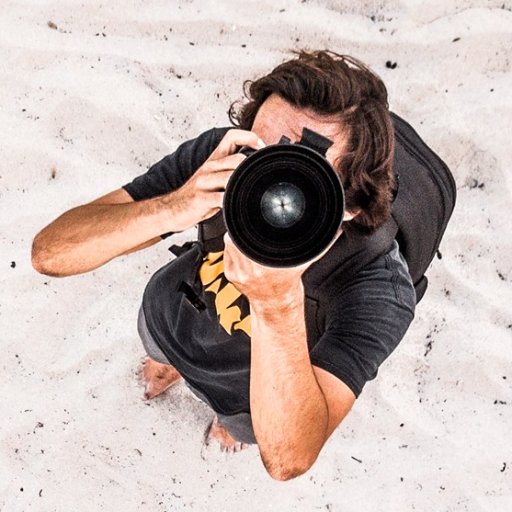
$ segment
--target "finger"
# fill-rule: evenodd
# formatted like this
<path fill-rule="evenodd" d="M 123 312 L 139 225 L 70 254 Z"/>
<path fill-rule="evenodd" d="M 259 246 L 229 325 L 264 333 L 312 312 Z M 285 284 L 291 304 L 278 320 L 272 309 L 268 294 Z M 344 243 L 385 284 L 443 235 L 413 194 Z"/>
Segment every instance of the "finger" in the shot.
<path fill-rule="evenodd" d="M 221 209 L 221 207 L 213 207 L 215 208 L 211 208 L 201 219 L 201 221 L 204 221 L 212 217 L 218 213 Z"/>
<path fill-rule="evenodd" d="M 234 171 L 246 157 L 244 154 L 234 154 L 215 161 L 207 162 L 203 168 L 201 173 L 197 174 L 197 184 L 198 188 L 204 191 L 224 191 L 229 180 Z"/>
<path fill-rule="evenodd" d="M 224 242 L 224 273 L 228 272 L 229 273 L 232 262 L 232 252 L 235 247 L 230 238 L 228 233 L 226 232 L 223 238 Z"/>
<path fill-rule="evenodd" d="M 217 147 L 210 156 L 208 160 L 214 160 L 235 153 L 238 147 L 244 146 L 248 146 L 256 150 L 265 147 L 265 143 L 253 132 L 237 129 L 232 129 L 227 132 Z"/>
<path fill-rule="evenodd" d="M 232 170 L 228 170 L 224 171 L 220 171 L 213 173 L 207 174 L 198 178 L 197 183 L 198 192 L 207 194 L 211 192 L 224 192 L 227 186 L 228 182 L 232 175 L 236 171 Z"/>
<path fill-rule="evenodd" d="M 243 261 L 245 257 L 244 255 L 233 242 L 230 237 L 227 231 L 224 236 L 224 244 L 225 248 L 224 253 L 224 260 L 226 266 L 226 258 L 232 261 L 236 261 L 239 263 Z"/>
<path fill-rule="evenodd" d="M 240 153 L 230 155 L 214 160 L 208 160 L 203 168 L 203 172 L 207 173 L 228 170 L 233 170 L 241 164 L 245 160 L 246 156 Z"/>
<path fill-rule="evenodd" d="M 225 247 L 235 246 L 234 245 L 232 241 L 228 232 L 226 232 L 223 238 Z"/>
<path fill-rule="evenodd" d="M 205 192 L 201 197 L 201 201 L 202 205 L 207 207 L 206 213 L 208 219 L 211 215 L 211 213 L 214 209 L 214 213 L 215 213 L 222 208 L 223 204 L 224 193 L 217 191 L 213 191 L 209 192 Z"/>

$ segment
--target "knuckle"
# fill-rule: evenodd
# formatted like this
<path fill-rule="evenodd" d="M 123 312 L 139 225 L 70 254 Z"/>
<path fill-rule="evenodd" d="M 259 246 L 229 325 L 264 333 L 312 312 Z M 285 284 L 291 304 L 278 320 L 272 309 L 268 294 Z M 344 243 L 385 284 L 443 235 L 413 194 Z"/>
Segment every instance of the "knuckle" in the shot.
<path fill-rule="evenodd" d="M 206 179 L 204 174 L 198 176 L 195 184 L 198 189 L 202 189 L 204 187 Z"/>
<path fill-rule="evenodd" d="M 200 169 L 200 175 L 204 175 L 209 173 L 215 166 L 218 158 L 214 158 L 216 159 L 207 160 Z"/>
<path fill-rule="evenodd" d="M 248 157 L 242 153 L 238 153 L 234 156 L 238 157 L 236 159 L 239 165 Z"/>
<path fill-rule="evenodd" d="M 228 140 L 232 140 L 238 137 L 238 136 L 245 131 L 237 128 L 232 128 L 227 131 L 225 137 L 224 135 L 224 139 Z"/>
<path fill-rule="evenodd" d="M 229 145 L 235 144 L 239 142 L 244 144 L 250 141 L 257 140 L 258 136 L 253 132 L 248 130 L 243 130 L 238 128 L 234 128 L 227 131 L 222 141 L 231 144 Z"/>

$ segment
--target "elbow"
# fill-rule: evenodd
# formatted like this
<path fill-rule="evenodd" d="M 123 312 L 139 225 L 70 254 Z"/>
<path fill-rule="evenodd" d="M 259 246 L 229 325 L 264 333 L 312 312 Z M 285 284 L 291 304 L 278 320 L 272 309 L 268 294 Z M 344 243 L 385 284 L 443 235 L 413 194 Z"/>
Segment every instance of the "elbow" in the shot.
<path fill-rule="evenodd" d="M 33 268 L 39 273 L 50 276 L 55 277 L 60 277 L 61 275 L 54 267 L 52 264 L 52 259 L 49 253 L 44 244 L 41 240 L 40 233 L 34 239 L 32 246 L 31 257 L 31 263 Z"/>
<path fill-rule="evenodd" d="M 44 252 L 38 248 L 33 246 L 32 251 L 31 258 L 31 262 L 32 266 L 38 273 L 51 276 L 53 273 L 48 263 L 48 259 L 45 257 Z"/>
<path fill-rule="evenodd" d="M 287 481 L 303 475 L 311 468 L 315 461 L 316 457 L 312 459 L 306 459 L 302 461 L 295 460 L 285 461 L 270 461 L 263 459 L 264 465 L 268 473 L 274 480 L 281 481 Z"/>
<path fill-rule="evenodd" d="M 308 471 L 311 466 L 300 466 L 294 465 L 288 467 L 284 466 L 279 468 L 270 470 L 268 468 L 267 470 L 269 474 L 274 480 L 279 481 L 287 481 L 295 478 L 302 475 Z"/>
<path fill-rule="evenodd" d="M 261 459 L 264 466 L 268 473 L 274 480 L 283 481 L 287 481 L 305 474 L 315 463 L 320 453 L 325 442 L 325 436 L 323 435 L 312 438 L 306 438 L 302 436 L 290 438 L 284 438 L 279 441 L 270 443 L 266 442 L 262 439 L 258 439 L 258 432 L 256 432 Z"/>
<path fill-rule="evenodd" d="M 44 250 L 41 243 L 39 239 L 41 235 L 37 235 L 34 239 L 32 244 L 31 255 L 31 263 L 33 268 L 38 272 L 42 274 L 46 274 L 46 261 L 47 259 L 44 253 Z"/>
<path fill-rule="evenodd" d="M 282 469 L 278 471 L 268 471 L 269 475 L 276 481 L 287 481 L 302 475 L 308 470 L 294 468 L 292 469 Z"/>

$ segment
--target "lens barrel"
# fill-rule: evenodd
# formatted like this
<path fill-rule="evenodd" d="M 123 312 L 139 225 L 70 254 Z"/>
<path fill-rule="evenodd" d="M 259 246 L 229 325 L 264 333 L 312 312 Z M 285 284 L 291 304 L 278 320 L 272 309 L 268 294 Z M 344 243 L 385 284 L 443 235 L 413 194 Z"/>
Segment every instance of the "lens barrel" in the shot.
<path fill-rule="evenodd" d="M 225 224 L 230 237 L 239 250 L 251 259 L 266 266 L 279 267 L 291 267 L 307 262 L 322 252 L 330 244 L 342 222 L 344 207 L 344 194 L 340 180 L 329 162 L 315 150 L 301 144 L 275 144 L 252 153 L 241 163 L 230 178 L 225 191 L 223 208 Z"/>

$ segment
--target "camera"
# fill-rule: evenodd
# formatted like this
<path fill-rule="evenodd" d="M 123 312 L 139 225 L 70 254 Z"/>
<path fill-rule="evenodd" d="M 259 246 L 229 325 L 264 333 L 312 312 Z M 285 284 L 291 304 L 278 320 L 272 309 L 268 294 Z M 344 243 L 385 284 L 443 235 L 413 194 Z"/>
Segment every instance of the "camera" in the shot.
<path fill-rule="evenodd" d="M 342 222 L 345 205 L 343 187 L 337 174 L 325 157 L 326 150 L 333 144 L 330 140 L 304 127 L 301 140 L 294 144 L 284 135 L 278 143 L 259 150 L 244 147 L 239 151 L 248 156 L 235 170 L 227 184 L 224 196 L 223 209 L 224 224 L 233 242 L 241 252 L 251 259 L 263 265 L 274 267 L 292 267 L 309 261 L 325 250 L 333 240 Z"/>

